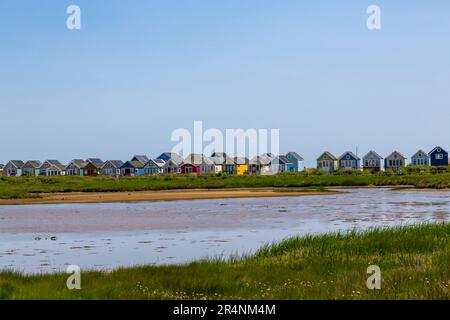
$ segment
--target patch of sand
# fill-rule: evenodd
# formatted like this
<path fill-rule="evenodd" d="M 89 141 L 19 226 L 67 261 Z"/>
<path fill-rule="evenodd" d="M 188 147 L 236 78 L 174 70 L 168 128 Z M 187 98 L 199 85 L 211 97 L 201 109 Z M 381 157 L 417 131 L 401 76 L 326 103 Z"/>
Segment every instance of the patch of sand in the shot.
<path fill-rule="evenodd" d="M 114 192 L 81 192 L 40 194 L 41 198 L 11 199 L 0 199 L 0 205 L 15 205 L 38 204 L 82 203 L 100 203 L 123 202 L 152 201 L 189 200 L 200 199 L 240 198 L 269 197 L 303 196 L 312 195 L 320 195 L 338 193 L 327 191 L 288 191 L 269 189 L 222 189 L 210 190 L 200 189 L 194 190 L 189 190 L 152 191 Z"/>

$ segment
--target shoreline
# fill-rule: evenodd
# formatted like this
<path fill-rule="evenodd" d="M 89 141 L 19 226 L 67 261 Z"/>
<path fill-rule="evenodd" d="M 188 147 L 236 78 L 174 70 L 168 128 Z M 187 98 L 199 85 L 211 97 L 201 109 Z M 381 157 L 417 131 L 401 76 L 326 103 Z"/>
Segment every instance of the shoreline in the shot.
<path fill-rule="evenodd" d="M 246 198 L 301 196 L 308 196 L 329 195 L 345 193 L 345 190 L 352 189 L 371 189 L 388 188 L 394 191 L 425 191 L 429 192 L 442 191 L 450 191 L 450 188 L 420 188 L 409 185 L 369 185 L 365 186 L 327 186 L 322 188 L 325 190 L 303 190 L 295 187 L 237 188 L 201 189 L 183 189 L 161 190 L 131 191 L 89 192 L 63 192 L 39 193 L 39 198 L 28 198 L 0 199 L 0 206 L 13 205 L 65 204 L 102 203 L 148 202 L 165 201 L 192 200 L 219 199 Z"/>
<path fill-rule="evenodd" d="M 281 189 L 271 188 L 245 189 L 240 188 L 236 189 L 202 189 L 151 191 L 110 192 L 81 192 L 59 193 L 46 193 L 40 194 L 40 198 L 2 199 L 0 199 L 0 206 L 5 205 L 26 205 L 49 204 L 70 204 L 93 203 L 139 202 L 167 201 L 188 200 L 215 199 L 244 198 L 275 197 L 298 196 L 329 195 L 338 194 L 341 192 L 333 191 L 294 191 L 287 189 L 284 191 Z"/>

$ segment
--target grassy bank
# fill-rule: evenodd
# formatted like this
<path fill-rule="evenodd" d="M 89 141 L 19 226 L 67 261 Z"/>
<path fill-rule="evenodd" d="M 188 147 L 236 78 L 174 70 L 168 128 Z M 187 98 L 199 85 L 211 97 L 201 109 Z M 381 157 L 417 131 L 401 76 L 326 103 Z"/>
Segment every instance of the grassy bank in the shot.
<path fill-rule="evenodd" d="M 410 185 L 421 188 L 450 188 L 450 172 L 439 173 L 429 172 L 416 172 L 412 171 L 400 176 L 390 172 L 374 174 L 341 172 L 336 174 L 303 173 L 283 174 L 272 176 L 264 176 L 248 175 L 244 176 L 224 175 L 164 175 L 114 179 L 114 178 L 105 177 L 0 177 L 0 198 L 5 199 L 39 197 L 39 193 L 70 192 L 115 192 L 159 190 L 188 189 L 248 188 L 281 187 L 305 187 L 314 188 L 330 186 L 376 186 L 387 185 L 391 186 L 404 185 Z"/>
<path fill-rule="evenodd" d="M 65 284 L 67 278 L 66 274 L 28 276 L 7 272 L 0 273 L 0 298 L 5 299 L 223 299 L 387 299 L 450 299 L 450 223 L 404 227 L 391 229 L 376 229 L 361 233 L 333 234 L 293 238 L 280 243 L 263 247 L 254 255 L 227 261 L 203 261 L 177 266 L 147 266 L 117 270 L 111 273 L 91 272 L 82 273 L 82 290 L 69 291 Z M 382 277 L 381 290 L 368 290 L 366 286 L 368 265 L 378 265 L 381 269 Z"/>

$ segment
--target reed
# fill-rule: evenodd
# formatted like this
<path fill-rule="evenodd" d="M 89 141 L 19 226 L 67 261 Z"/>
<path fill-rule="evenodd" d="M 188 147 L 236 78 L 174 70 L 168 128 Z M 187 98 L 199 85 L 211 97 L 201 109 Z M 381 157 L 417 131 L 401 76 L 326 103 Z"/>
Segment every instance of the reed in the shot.
<path fill-rule="evenodd" d="M 387 228 L 378 228 L 360 232 L 335 233 L 313 236 L 294 237 L 278 243 L 267 244 L 253 254 L 247 254 L 226 259 L 213 258 L 181 265 L 145 266 L 118 269 L 112 272 L 86 271 L 81 274 L 81 290 L 70 291 L 66 287 L 67 274 L 35 275 L 25 275 L 9 271 L 0 272 L 0 299 L 444 299 L 450 299 L 450 223 L 439 223 Z M 379 265 L 382 274 L 381 290 L 369 290 L 366 286 L 368 265 Z"/>

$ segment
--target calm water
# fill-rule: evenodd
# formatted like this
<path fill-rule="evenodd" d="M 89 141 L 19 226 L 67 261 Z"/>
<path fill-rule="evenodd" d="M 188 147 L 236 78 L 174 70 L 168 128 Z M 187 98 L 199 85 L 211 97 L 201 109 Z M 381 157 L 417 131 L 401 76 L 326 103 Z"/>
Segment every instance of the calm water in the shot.
<path fill-rule="evenodd" d="M 392 191 L 388 189 L 354 189 L 338 195 L 268 198 L 202 200 L 185 201 L 97 204 L 14 206 L 0 206 L 0 269 L 10 269 L 31 273 L 65 271 L 67 265 L 75 264 L 84 269 L 112 269 L 117 267 L 141 264 L 162 264 L 186 262 L 206 257 L 225 257 L 254 251 L 265 243 L 280 240 L 289 236 L 353 229 L 363 229 L 373 226 L 388 226 L 433 221 L 450 221 L 450 191 Z"/>

